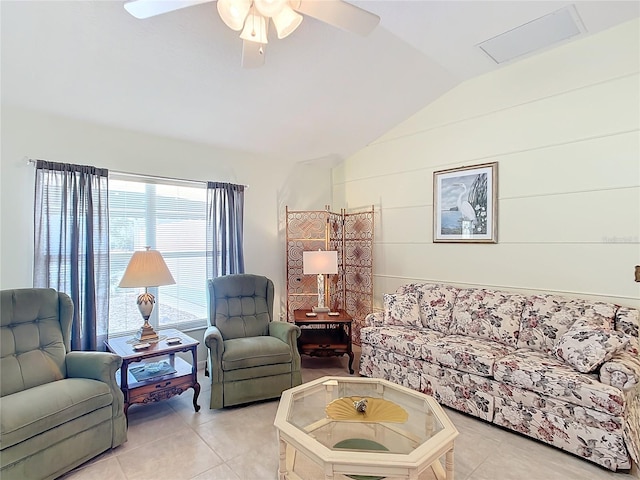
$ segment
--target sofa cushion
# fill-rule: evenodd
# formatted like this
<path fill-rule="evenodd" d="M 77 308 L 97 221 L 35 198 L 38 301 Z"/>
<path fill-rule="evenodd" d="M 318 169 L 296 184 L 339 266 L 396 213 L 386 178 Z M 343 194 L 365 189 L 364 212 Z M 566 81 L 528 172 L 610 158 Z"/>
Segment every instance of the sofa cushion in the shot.
<path fill-rule="evenodd" d="M 223 371 L 228 371 L 243 368 L 249 368 L 259 366 L 272 364 L 291 363 L 291 349 L 288 344 L 274 337 L 266 336 L 258 336 L 256 337 L 236 338 L 224 341 L 224 351 L 222 357 L 222 367 Z"/>
<path fill-rule="evenodd" d="M 620 433 L 609 431 L 596 424 L 569 421 L 553 412 L 546 412 L 535 407 L 531 407 L 502 398 L 495 398 L 495 411 L 493 423 L 537 439 L 559 448 L 569 451 L 612 470 L 621 469 L 629 469 L 631 465 L 623 437 Z M 583 475 L 572 478 L 594 478 Z"/>
<path fill-rule="evenodd" d="M 603 327 L 609 329 L 613 329 L 613 320 L 617 306 L 600 302 L 592 302 L 580 299 L 571 299 L 554 295 L 534 295 L 526 298 L 517 346 L 521 348 L 526 348 L 552 354 L 553 348 L 560 339 L 577 320 L 581 319 L 593 326 Z"/>
<path fill-rule="evenodd" d="M 625 402 L 623 393 L 617 388 L 599 382 L 595 375 L 578 372 L 571 367 L 558 360 L 538 351 L 527 349 L 518 349 L 517 351 L 496 361 L 494 368 L 494 378 L 499 381 L 578 405 L 614 415 L 621 415 L 624 411 Z"/>
<path fill-rule="evenodd" d="M 366 327 L 361 330 L 361 343 L 391 352 L 399 353 L 417 359 L 421 358 L 422 354 L 422 348 L 426 343 L 434 341 L 443 336 L 443 334 L 439 332 L 428 330 L 418 330 L 414 328 L 391 326 L 385 326 L 383 327 Z"/>
<path fill-rule="evenodd" d="M 468 337 L 460 335 L 449 335 L 422 345 L 422 358 L 432 363 L 436 362 L 441 365 L 465 372 L 473 373 L 482 376 L 489 377 L 493 375 L 493 365 L 496 360 L 505 356 L 514 351 L 515 349 L 493 341 L 480 338 Z"/>
<path fill-rule="evenodd" d="M 621 332 L 588 326 L 582 322 L 578 321 L 563 335 L 554 348 L 554 353 L 558 359 L 570 365 L 580 372 L 587 373 L 593 371 L 606 361 L 612 358 L 614 354 L 621 350 L 629 343 L 630 337 Z"/>
<path fill-rule="evenodd" d="M 420 297 L 419 307 L 420 313 L 420 319 L 422 326 L 434 330 L 447 334 L 451 332 L 449 330 L 452 319 L 453 307 L 459 289 L 447 285 L 426 283 L 422 284 L 416 283 L 401 286 L 395 293 L 417 293 Z"/>
<path fill-rule="evenodd" d="M 421 326 L 419 306 L 419 295 L 415 293 L 407 293 L 405 294 L 384 294 L 383 299 L 385 315 L 384 324 L 391 326 L 416 327 Z"/>
<path fill-rule="evenodd" d="M 458 294 L 453 309 L 453 319 L 450 330 L 452 334 L 456 334 L 486 339 L 501 343 L 505 345 L 515 347 L 517 343 L 524 300 L 522 295 L 483 289 L 461 289 Z"/>
<path fill-rule="evenodd" d="M 499 390 L 496 396 L 517 404 L 544 412 L 548 412 L 561 417 L 568 422 L 576 423 L 585 425 L 596 426 L 606 431 L 611 432 L 621 433 L 624 427 L 624 417 L 613 415 L 609 413 L 587 408 L 562 400 L 544 395 L 530 390 L 526 390 L 509 384 L 495 382 L 498 386 Z"/>
<path fill-rule="evenodd" d="M 425 368 L 421 375 L 421 392 L 432 396 L 440 403 L 451 407 L 463 412 L 468 413 L 488 421 L 492 421 L 494 406 L 494 397 L 491 384 L 495 382 L 491 379 L 470 374 L 439 366 L 429 368 Z"/>
<path fill-rule="evenodd" d="M 113 397 L 107 384 L 96 380 L 75 378 L 68 378 L 34 387 L 2 397 L 0 444 L 0 448 L 3 449 L 106 406 L 110 406 L 113 401 Z"/>

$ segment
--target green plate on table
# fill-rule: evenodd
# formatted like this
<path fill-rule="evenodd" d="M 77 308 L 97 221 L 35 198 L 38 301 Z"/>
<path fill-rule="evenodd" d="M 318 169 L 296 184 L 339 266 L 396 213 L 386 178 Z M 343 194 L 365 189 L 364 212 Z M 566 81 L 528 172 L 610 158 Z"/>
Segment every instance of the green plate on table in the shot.
<path fill-rule="evenodd" d="M 339 449 L 358 450 L 367 450 L 388 451 L 388 449 L 382 445 L 372 440 L 354 438 L 344 440 L 335 444 L 333 448 Z M 382 480 L 386 477 L 378 476 L 356 475 L 346 475 L 353 480 Z"/>

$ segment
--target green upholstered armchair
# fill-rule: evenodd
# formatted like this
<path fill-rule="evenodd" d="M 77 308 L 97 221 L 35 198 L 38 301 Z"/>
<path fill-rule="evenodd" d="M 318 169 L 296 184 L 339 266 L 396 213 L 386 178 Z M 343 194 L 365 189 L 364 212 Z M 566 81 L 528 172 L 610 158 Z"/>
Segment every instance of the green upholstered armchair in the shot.
<path fill-rule="evenodd" d="M 293 324 L 279 321 L 272 321 L 274 296 L 273 281 L 263 276 L 244 274 L 235 274 L 215 278 L 208 281 L 209 321 L 210 325 L 205 332 L 204 341 L 208 349 L 207 375 L 211 377 L 211 391 L 210 408 L 218 408 L 278 397 L 285 390 L 301 384 L 300 357 L 296 344 L 301 330 Z"/>
<path fill-rule="evenodd" d="M 0 291 L 0 421 L 0 475 L 1 479 L 50 479 L 58 477 L 97 455 L 126 441 L 126 422 L 123 410 L 123 395 L 116 382 L 115 373 L 123 361 L 119 356 L 104 352 L 70 352 L 73 303 L 69 297 L 52 289 L 30 288 Z"/>

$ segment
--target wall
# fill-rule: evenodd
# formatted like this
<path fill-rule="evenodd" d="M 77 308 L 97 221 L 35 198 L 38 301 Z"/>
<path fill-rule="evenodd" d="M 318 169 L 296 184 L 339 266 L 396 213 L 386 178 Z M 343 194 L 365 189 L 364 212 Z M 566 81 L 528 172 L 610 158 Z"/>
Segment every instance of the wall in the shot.
<path fill-rule="evenodd" d="M 0 171 L 0 289 L 32 287 L 34 167 L 26 164 L 26 157 L 68 163 L 88 164 L 119 171 L 195 180 L 226 181 L 249 185 L 245 195 L 244 241 L 246 271 L 263 275 L 273 279 L 276 287 L 275 317 L 279 315 L 279 298 L 285 295 L 285 245 L 280 236 L 280 209 L 282 204 L 297 209 L 321 209 L 331 201 L 330 168 L 297 164 L 279 159 L 261 157 L 251 153 L 225 150 L 211 146 L 113 128 L 3 105 L 1 131 L 2 141 Z"/>
<path fill-rule="evenodd" d="M 548 291 L 576 296 L 597 298 L 640 308 L 640 283 L 634 283 L 634 265 L 640 264 L 640 33 L 640 22 L 635 21 L 518 62 L 458 86 L 350 158 L 333 171 L 333 202 L 353 208 L 373 204 L 377 210 L 374 255 L 375 303 L 380 306 L 382 293 L 392 291 L 400 284 L 416 280 L 526 291 Z M 432 242 L 433 171 L 494 161 L 499 162 L 498 244 L 436 244 Z"/>

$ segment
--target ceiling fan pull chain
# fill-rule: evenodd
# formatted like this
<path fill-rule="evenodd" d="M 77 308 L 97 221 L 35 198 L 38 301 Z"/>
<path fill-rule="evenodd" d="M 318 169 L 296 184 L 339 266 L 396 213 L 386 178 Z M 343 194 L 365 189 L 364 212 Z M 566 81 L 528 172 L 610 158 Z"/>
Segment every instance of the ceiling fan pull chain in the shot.
<path fill-rule="evenodd" d="M 254 2 L 252 2 L 252 7 L 251 5 L 252 12 L 253 14 L 251 18 L 252 24 L 252 28 L 251 35 L 252 37 L 256 37 L 255 22 L 256 16 L 256 11 Z"/>

